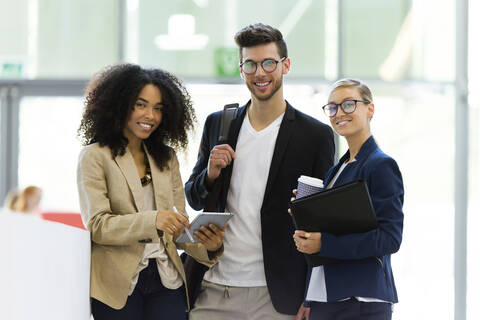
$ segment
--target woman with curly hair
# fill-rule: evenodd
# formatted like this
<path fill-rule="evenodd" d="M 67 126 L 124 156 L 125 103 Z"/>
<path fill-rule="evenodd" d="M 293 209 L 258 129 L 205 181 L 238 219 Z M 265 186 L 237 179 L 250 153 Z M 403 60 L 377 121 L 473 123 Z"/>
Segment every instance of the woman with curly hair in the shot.
<path fill-rule="evenodd" d="M 115 319 L 185 319 L 188 306 L 185 284 L 185 273 L 174 241 L 189 225 L 185 207 L 184 193 L 175 149 L 185 150 L 187 145 L 187 132 L 193 128 L 195 116 L 190 97 L 179 80 L 167 72 L 157 69 L 144 69 L 136 65 L 123 64 L 108 68 L 93 78 L 87 87 L 86 108 L 78 131 L 84 146 L 79 158 L 77 178 L 82 218 L 91 235 L 91 279 L 90 288 L 92 313 L 96 320 Z M 195 234 L 199 243 L 177 246 L 186 251 L 201 263 L 210 266 L 216 262 L 223 250 L 223 230 L 212 225 Z"/>

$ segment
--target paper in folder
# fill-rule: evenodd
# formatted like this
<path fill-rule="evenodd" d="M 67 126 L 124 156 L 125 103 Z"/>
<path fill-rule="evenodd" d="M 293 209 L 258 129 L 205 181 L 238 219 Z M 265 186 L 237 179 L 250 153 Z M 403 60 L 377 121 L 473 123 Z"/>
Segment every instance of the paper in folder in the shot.
<path fill-rule="evenodd" d="M 355 233 L 361 233 L 376 229 L 378 225 L 366 183 L 360 180 L 329 189 L 292 201 L 291 208 L 296 229 L 311 232 L 325 232 L 339 235 Z M 336 259 L 305 254 L 307 260 L 307 264 L 311 267 L 322 265 L 338 261 Z"/>

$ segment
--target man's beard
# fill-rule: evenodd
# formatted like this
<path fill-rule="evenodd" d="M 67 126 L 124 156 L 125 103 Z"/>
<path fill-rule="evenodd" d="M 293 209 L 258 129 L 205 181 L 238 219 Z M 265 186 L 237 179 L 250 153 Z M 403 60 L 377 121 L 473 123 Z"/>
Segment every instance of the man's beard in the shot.
<path fill-rule="evenodd" d="M 276 84 L 271 93 L 267 96 L 260 96 L 256 95 L 255 91 L 255 87 L 254 84 L 247 82 L 247 87 L 253 96 L 257 99 L 261 101 L 266 101 L 270 99 L 282 86 L 283 79 L 280 79 Z"/>

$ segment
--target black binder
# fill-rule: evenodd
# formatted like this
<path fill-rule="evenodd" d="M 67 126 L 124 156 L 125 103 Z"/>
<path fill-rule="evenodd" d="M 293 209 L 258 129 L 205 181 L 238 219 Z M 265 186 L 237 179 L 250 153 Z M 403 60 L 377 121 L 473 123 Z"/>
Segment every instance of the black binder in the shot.
<path fill-rule="evenodd" d="M 329 189 L 292 201 L 291 208 L 296 229 L 311 232 L 323 232 L 332 233 L 338 235 L 367 232 L 378 227 L 378 225 L 366 183 L 362 180 L 358 180 L 344 185 Z M 338 261 L 337 259 L 323 257 L 305 254 L 309 267 L 327 264 Z"/>

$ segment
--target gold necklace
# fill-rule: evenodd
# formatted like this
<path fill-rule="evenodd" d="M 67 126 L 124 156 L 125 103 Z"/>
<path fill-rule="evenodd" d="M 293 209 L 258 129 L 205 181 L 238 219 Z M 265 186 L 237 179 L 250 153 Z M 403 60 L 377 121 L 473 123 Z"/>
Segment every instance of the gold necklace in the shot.
<path fill-rule="evenodd" d="M 147 157 L 145 153 L 145 160 L 146 166 L 145 173 L 144 177 L 141 178 L 141 183 L 143 187 L 147 186 L 152 180 L 151 173 L 151 169 Z"/>

